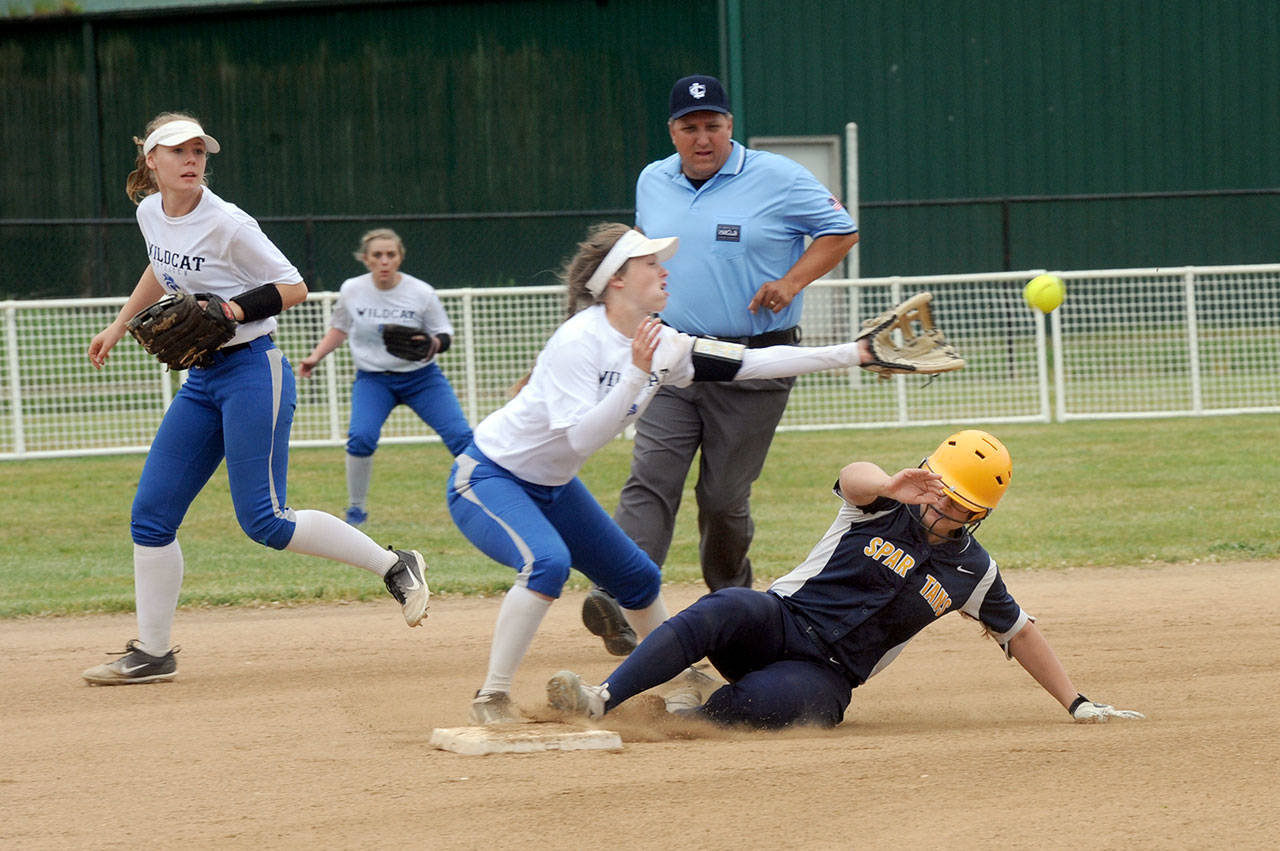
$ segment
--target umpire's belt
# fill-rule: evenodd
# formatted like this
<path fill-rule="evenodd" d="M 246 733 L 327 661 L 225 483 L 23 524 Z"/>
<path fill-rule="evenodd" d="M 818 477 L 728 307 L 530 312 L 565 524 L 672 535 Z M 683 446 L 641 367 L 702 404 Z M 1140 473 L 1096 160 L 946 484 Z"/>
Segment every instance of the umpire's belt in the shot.
<path fill-rule="evenodd" d="M 734 337 L 703 335 L 718 340 L 743 345 L 749 348 L 760 348 L 779 345 L 790 345 L 798 343 L 801 338 L 801 331 L 800 326 L 794 326 L 790 328 L 765 332 L 754 336 Z"/>

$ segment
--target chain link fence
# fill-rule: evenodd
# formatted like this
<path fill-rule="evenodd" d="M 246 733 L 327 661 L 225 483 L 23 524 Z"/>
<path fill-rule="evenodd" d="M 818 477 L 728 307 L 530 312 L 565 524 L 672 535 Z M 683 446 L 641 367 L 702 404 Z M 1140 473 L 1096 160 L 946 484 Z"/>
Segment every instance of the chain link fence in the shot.
<path fill-rule="evenodd" d="M 965 275 L 815 281 L 806 292 L 802 346 L 850 341 L 863 321 L 920 290 L 932 291 L 935 317 L 967 361 L 966 369 L 934 379 L 901 376 L 885 381 L 857 368 L 800 377 L 779 429 L 885 428 L 894 426 L 1280 412 L 1280 265 L 1061 272 L 1068 290 L 1065 304 L 1047 318 L 1023 304 L 1021 286 L 1041 270 Z M 126 337 L 101 371 L 92 369 L 85 354 L 89 340 L 115 317 L 125 298 L 0 301 L 0 459 L 145 452 L 183 373 L 169 373 Z M 510 388 L 532 365 L 541 347 L 566 314 L 561 286 L 439 290 L 457 332 L 456 344 L 439 360 L 473 425 L 507 400 Z M 310 380 L 300 380 L 292 444 L 339 446 L 345 442 L 353 368 L 346 346 L 326 357 Z M 276 342 L 293 363 L 308 353 L 325 330 L 338 294 L 322 291 L 281 316 Z M 439 440 L 409 409 L 400 406 L 384 426 L 384 442 L 424 442 Z"/>

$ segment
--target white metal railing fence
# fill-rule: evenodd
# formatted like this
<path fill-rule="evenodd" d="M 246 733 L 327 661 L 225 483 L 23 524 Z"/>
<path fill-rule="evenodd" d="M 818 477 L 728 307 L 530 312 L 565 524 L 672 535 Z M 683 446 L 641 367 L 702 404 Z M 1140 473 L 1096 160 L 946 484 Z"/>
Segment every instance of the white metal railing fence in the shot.
<path fill-rule="evenodd" d="M 1021 301 L 1022 284 L 1041 270 L 985 274 L 817 281 L 807 291 L 802 344 L 819 345 L 849 340 L 862 321 L 921 289 L 933 291 L 935 315 L 967 360 L 966 369 L 934 380 L 902 376 L 886 382 L 858 369 L 807 376 L 798 380 L 781 427 L 788 430 L 1217 414 L 1280 411 L 1280 264 L 1065 272 L 1067 302 L 1046 321 Z M 85 356 L 88 341 L 117 314 L 124 298 L 0 302 L 0 459 L 145 452 L 182 374 L 170 374 L 128 338 L 115 348 L 104 370 L 93 370 Z M 457 343 L 440 361 L 473 424 L 505 401 L 509 387 L 529 368 L 544 341 L 563 318 L 563 290 L 554 286 L 439 291 L 455 326 Z M 300 380 L 293 445 L 341 445 L 345 440 L 352 366 L 345 346 L 327 357 L 312 380 Z M 317 293 L 281 317 L 277 341 L 292 362 L 307 354 L 325 330 L 337 293 Z M 403 406 L 390 417 L 382 434 L 386 442 L 421 442 L 438 438 Z"/>
<path fill-rule="evenodd" d="M 1065 306 L 1051 315 L 1054 361 L 1055 415 L 1058 420 L 1280 412 L 1280 266 L 1274 265 L 1083 271 L 1062 274 L 1069 293 Z"/>

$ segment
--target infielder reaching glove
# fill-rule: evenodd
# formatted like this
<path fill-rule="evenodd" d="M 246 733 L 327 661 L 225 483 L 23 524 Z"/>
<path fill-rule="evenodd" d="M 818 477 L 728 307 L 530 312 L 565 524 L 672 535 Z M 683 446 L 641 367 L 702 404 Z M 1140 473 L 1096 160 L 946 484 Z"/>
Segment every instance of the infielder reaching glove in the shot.
<path fill-rule="evenodd" d="M 930 305 L 932 294 L 925 292 L 916 295 L 878 316 L 864 322 L 856 340 L 867 340 L 871 359 L 861 367 L 877 373 L 886 380 L 891 374 L 935 374 L 961 369 L 966 364 L 934 322 Z M 897 330 L 899 339 L 894 338 Z"/>
<path fill-rule="evenodd" d="M 435 337 L 418 328 L 395 324 L 383 325 L 382 334 L 384 345 L 389 353 L 404 360 L 417 361 L 426 361 L 436 353 L 438 343 Z"/>
<path fill-rule="evenodd" d="M 168 293 L 130 319 L 126 327 L 148 353 L 155 356 L 172 370 L 182 370 L 206 364 L 206 357 L 233 337 L 236 333 L 237 323 L 229 305 L 218 296 L 210 294 Z"/>

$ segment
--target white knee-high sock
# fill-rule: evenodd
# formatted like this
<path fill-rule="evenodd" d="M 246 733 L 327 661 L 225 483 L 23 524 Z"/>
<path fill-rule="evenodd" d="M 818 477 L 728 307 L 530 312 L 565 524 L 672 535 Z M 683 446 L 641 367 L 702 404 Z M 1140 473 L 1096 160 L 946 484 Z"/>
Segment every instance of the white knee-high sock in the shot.
<path fill-rule="evenodd" d="M 518 582 L 507 592 L 499 611 L 492 641 L 488 672 L 480 693 L 509 693 L 515 672 L 527 651 L 539 626 L 553 601 L 537 594 Z"/>
<path fill-rule="evenodd" d="M 171 544 L 159 547 L 150 547 L 134 544 L 135 602 L 139 636 L 138 640 L 144 652 L 154 656 L 164 656 L 171 648 L 171 631 L 184 574 L 184 559 L 176 538 Z"/>
<path fill-rule="evenodd" d="M 392 551 L 382 548 L 367 535 L 332 515 L 317 510 L 296 510 L 295 515 L 295 533 L 286 547 L 287 551 L 322 557 L 363 568 L 381 577 L 397 562 L 398 558 Z"/>
<path fill-rule="evenodd" d="M 367 499 L 371 481 L 373 461 L 373 456 L 355 456 L 347 453 L 345 467 L 347 484 L 349 495 L 349 505 L 364 509 Z"/>
<path fill-rule="evenodd" d="M 646 608 L 638 610 L 623 609 L 624 616 L 635 632 L 638 638 L 642 639 L 665 621 L 669 616 L 660 592 L 657 598 Z"/>

